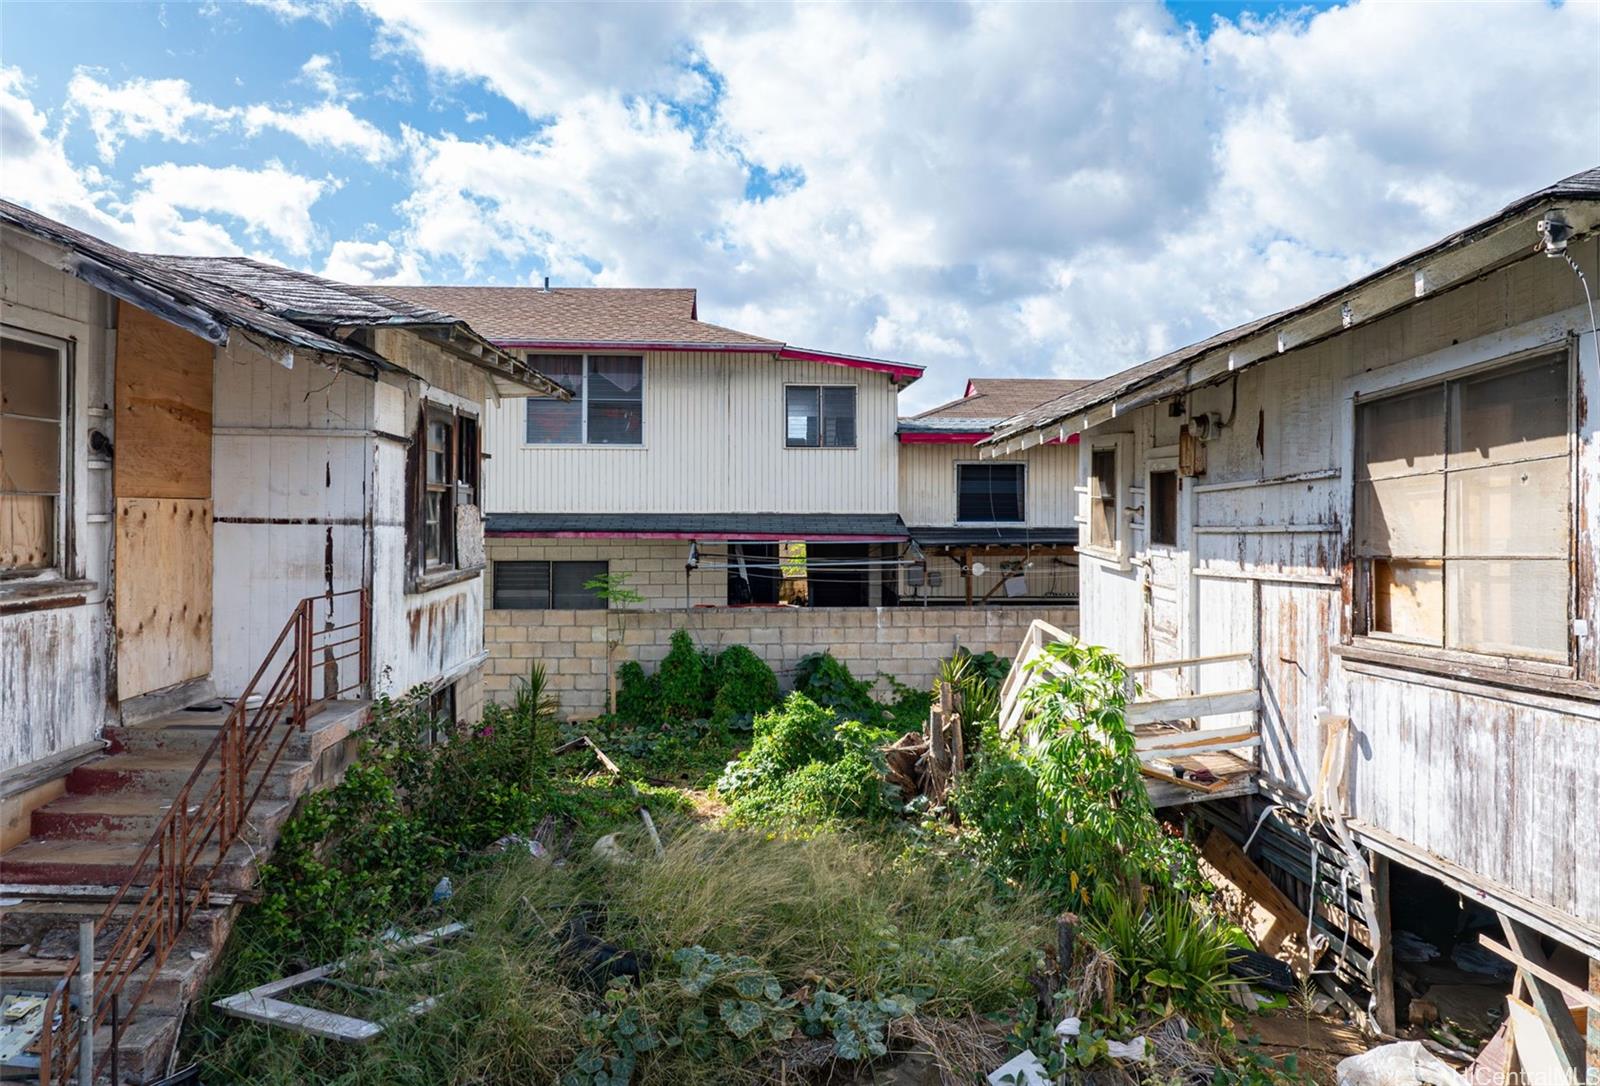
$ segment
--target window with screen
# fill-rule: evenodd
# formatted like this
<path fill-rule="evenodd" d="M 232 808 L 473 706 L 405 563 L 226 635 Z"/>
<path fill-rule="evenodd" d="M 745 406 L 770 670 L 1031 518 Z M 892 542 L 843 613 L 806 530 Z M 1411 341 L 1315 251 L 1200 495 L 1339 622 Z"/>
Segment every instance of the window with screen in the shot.
<path fill-rule="evenodd" d="M 1020 523 L 1024 521 L 1025 469 L 1023 464 L 982 463 L 957 465 L 957 518 L 959 522 L 994 523 Z"/>
<path fill-rule="evenodd" d="M 1176 546 L 1177 540 L 1179 477 L 1175 470 L 1150 471 L 1148 482 L 1147 506 L 1148 516 L 1147 523 L 1149 542 L 1152 546 Z"/>
<path fill-rule="evenodd" d="M 1353 544 L 1360 581 L 1358 627 L 1371 635 L 1428 646 L 1562 662 L 1569 658 L 1568 609 L 1571 534 L 1568 359 L 1564 350 L 1358 405 Z"/>
<path fill-rule="evenodd" d="M 493 565 L 492 606 L 497 609 L 532 610 L 564 609 L 577 610 L 606 608 L 606 602 L 585 584 L 608 573 L 608 563 L 604 561 L 496 561 Z"/>
<path fill-rule="evenodd" d="M 794 386 L 786 386 L 786 419 L 785 442 L 787 446 L 797 448 L 854 447 L 856 443 L 856 386 Z"/>
<path fill-rule="evenodd" d="M 1119 523 L 1117 513 L 1117 454 L 1113 447 L 1092 450 L 1090 465 L 1089 492 L 1089 542 L 1094 546 L 1113 548 L 1117 546 Z"/>
<path fill-rule="evenodd" d="M 573 395 L 568 401 L 530 396 L 525 402 L 525 442 L 531 445 L 642 445 L 644 361 L 640 356 L 584 355 L 530 355 L 529 362 Z"/>
<path fill-rule="evenodd" d="M 0 575 L 41 572 L 59 563 L 60 519 L 66 508 L 64 485 L 65 352 L 58 343 L 7 330 L 0 340 Z"/>

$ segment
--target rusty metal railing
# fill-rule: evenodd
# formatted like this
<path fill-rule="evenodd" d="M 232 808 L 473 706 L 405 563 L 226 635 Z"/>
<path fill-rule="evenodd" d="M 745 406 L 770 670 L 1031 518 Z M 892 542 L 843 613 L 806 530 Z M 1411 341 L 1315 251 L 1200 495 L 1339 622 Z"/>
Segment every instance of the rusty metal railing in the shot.
<path fill-rule="evenodd" d="M 77 957 L 67 963 L 48 997 L 39 1049 L 41 1086 L 70 1086 L 91 1063 L 94 1038 L 116 1006 L 123 1021 L 138 1009 L 195 911 L 207 903 L 210 887 L 293 735 L 303 730 L 312 711 L 325 702 L 366 694 L 371 679 L 371 623 L 368 591 L 356 589 L 302 599 L 137 858 L 128 877 L 95 922 L 97 942 L 120 918 L 122 925 L 82 999 L 72 983 L 82 964 Z M 118 910 L 135 901 L 131 914 L 118 918 Z"/>

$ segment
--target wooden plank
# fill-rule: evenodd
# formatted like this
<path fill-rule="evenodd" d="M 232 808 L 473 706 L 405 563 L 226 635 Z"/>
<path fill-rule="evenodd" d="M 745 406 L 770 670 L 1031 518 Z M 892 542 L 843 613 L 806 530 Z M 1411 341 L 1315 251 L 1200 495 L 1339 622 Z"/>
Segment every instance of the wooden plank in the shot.
<path fill-rule="evenodd" d="M 1253 654 L 1248 651 L 1161 661 L 1131 665 L 1125 665 L 1125 670 L 1131 673 L 1178 668 L 1208 664 L 1249 660 Z"/>
<path fill-rule="evenodd" d="M 1584 1065 L 1584 1042 L 1573 1020 L 1560 990 L 1546 979 L 1548 965 L 1536 933 L 1529 927 L 1501 913 L 1501 923 L 1511 949 L 1518 954 L 1519 976 L 1525 984 L 1531 1005 L 1527 1008 L 1536 1013 L 1553 1055 L 1571 1081 L 1579 1081 Z M 1519 1055 L 1527 1056 L 1524 1047 L 1527 1031 L 1514 1022 L 1513 1031 Z M 1543 1049 L 1529 1040 L 1530 1047 L 1542 1053 Z M 1540 966 L 1539 971 L 1524 968 L 1524 964 Z M 1567 1077 L 1542 1081 L 1570 1081 Z"/>
<path fill-rule="evenodd" d="M 1261 745 L 1261 737 L 1257 735 L 1244 740 L 1230 740 L 1212 743 L 1198 743 L 1181 747 L 1139 751 L 1140 759 L 1144 761 L 1161 758 L 1177 758 L 1254 749 Z"/>
<path fill-rule="evenodd" d="M 117 497 L 210 499 L 211 477 L 213 349 L 210 344 L 134 306 L 119 304 L 115 380 L 116 444 L 113 485 Z"/>
<path fill-rule="evenodd" d="M 1374 915 L 1369 916 L 1368 932 L 1373 951 L 1370 976 L 1376 1025 L 1386 1034 L 1394 1035 L 1396 1027 L 1396 1011 L 1390 909 L 1391 896 L 1390 862 L 1385 856 L 1375 855 L 1372 867 Z"/>
<path fill-rule="evenodd" d="M 125 498 L 117 501 L 115 554 L 117 573 L 115 581 L 118 697 L 125 699 L 209 674 L 212 657 L 212 503 L 208 500 Z"/>
<path fill-rule="evenodd" d="M 1568 1001 L 1575 1001 L 1600 1015 L 1600 993 L 1592 993 L 1558 975 L 1540 963 L 1528 960 L 1509 947 L 1481 933 L 1478 941 L 1483 947 L 1517 967 L 1550 984 Z"/>
<path fill-rule="evenodd" d="M 1290 937 L 1304 938 L 1309 919 L 1232 840 L 1219 830 L 1212 828 L 1202 845 L 1201 856 L 1244 897 L 1252 915 L 1252 922 L 1246 927 L 1263 953 L 1276 956 Z M 1309 973 L 1310 964 L 1302 953 L 1298 962 L 1292 963 L 1301 975 Z"/>
<path fill-rule="evenodd" d="M 1183 750 L 1190 747 L 1213 746 L 1221 745 L 1223 749 L 1228 749 L 1226 744 L 1251 745 L 1250 740 L 1259 740 L 1259 734 L 1252 729 L 1224 728 L 1179 731 L 1158 735 L 1136 736 L 1136 749 L 1141 752 L 1163 750 Z"/>
<path fill-rule="evenodd" d="M 1127 706 L 1126 720 L 1131 725 L 1239 712 L 1251 712 L 1260 708 L 1260 696 L 1256 690 L 1250 689 L 1137 703 Z"/>

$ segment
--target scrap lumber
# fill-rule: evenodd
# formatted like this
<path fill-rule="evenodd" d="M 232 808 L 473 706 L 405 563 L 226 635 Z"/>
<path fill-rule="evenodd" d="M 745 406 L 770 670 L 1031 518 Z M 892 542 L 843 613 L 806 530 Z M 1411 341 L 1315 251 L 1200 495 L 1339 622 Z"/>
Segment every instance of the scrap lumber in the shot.
<path fill-rule="evenodd" d="M 1285 944 L 1292 939 L 1300 939 L 1308 926 L 1308 918 L 1232 840 L 1218 829 L 1212 829 L 1202 844 L 1201 856 L 1228 885 L 1240 894 L 1251 916 L 1246 928 L 1259 949 L 1269 955 L 1283 955 Z M 1291 966 L 1300 977 L 1308 976 L 1315 962 L 1302 945 L 1288 955 Z"/>

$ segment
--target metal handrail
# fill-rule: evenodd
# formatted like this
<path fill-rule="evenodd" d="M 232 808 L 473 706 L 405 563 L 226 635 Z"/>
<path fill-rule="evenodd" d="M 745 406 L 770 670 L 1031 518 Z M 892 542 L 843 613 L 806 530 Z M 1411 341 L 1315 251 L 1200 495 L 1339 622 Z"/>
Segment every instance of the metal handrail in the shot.
<path fill-rule="evenodd" d="M 93 1036 L 116 1007 L 123 1021 L 139 1007 L 195 911 L 206 905 L 210 886 L 294 733 L 303 731 L 311 711 L 320 704 L 369 687 L 371 676 L 371 602 L 366 589 L 351 589 L 301 600 L 135 861 L 129 875 L 93 925 L 97 940 L 136 891 L 151 864 L 148 882 L 85 993 L 73 994 L 72 978 L 81 971 L 79 957 L 68 961 L 47 999 L 39 1051 L 40 1086 L 68 1086 L 92 1067 Z M 353 598 L 357 617 L 338 625 L 331 621 L 336 608 Z M 340 683 L 341 660 L 356 659 L 354 681 Z M 358 651 L 339 656 L 332 650 L 359 641 Z M 325 608 L 327 619 L 320 630 L 314 625 L 318 608 Z M 331 636 L 354 628 L 359 634 L 336 641 Z M 140 981 L 133 975 L 148 963 L 149 969 Z"/>

